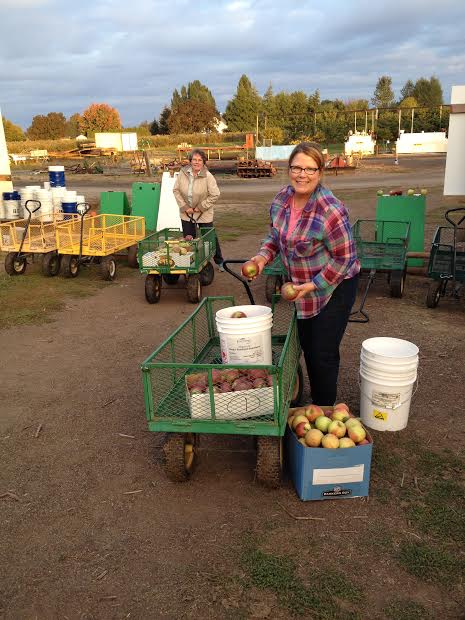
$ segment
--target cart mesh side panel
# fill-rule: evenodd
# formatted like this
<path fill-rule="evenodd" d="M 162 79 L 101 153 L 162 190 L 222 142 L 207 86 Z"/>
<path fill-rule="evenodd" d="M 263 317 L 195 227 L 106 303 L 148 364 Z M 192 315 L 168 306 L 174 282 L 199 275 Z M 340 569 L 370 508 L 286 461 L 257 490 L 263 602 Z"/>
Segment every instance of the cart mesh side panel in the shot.
<path fill-rule="evenodd" d="M 356 244 L 358 257 L 361 263 L 362 269 L 393 270 L 404 270 L 408 241 L 410 224 L 406 222 L 366 220 L 357 220 L 353 227 L 353 234 Z"/>
<path fill-rule="evenodd" d="M 444 226 L 445 227 L 438 227 L 433 240 L 428 271 L 429 276 L 434 278 L 447 277 L 451 277 L 453 270 L 454 244 L 454 233 L 453 228 Z M 457 281 L 461 282 L 465 282 L 465 228 L 458 227 L 456 235 L 455 276 Z"/>

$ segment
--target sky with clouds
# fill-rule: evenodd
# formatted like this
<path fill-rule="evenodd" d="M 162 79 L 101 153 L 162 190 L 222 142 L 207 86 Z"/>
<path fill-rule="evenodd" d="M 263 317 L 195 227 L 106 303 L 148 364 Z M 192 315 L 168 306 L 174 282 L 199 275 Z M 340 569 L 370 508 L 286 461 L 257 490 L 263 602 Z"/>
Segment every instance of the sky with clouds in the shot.
<path fill-rule="evenodd" d="M 274 92 L 302 90 L 310 94 L 319 88 L 322 99 L 371 98 L 378 78 L 383 75 L 391 76 L 396 97 L 407 79 L 437 76 L 443 87 L 445 102 L 449 102 L 452 84 L 465 84 L 465 0 L 393 0 L 389 2 L 368 0 L 334 0 L 327 2 L 304 0 L 80 0 L 74 3 L 63 0 L 0 0 L 0 106 L 5 117 L 27 129 L 34 115 L 62 111 L 66 116 L 83 111 L 91 102 L 105 102 L 117 108 L 126 127 L 157 118 L 164 105 L 169 104 L 173 90 L 197 78 L 211 89 L 221 112 L 234 93 L 240 76 L 246 73 L 261 95 L 271 82 Z"/>

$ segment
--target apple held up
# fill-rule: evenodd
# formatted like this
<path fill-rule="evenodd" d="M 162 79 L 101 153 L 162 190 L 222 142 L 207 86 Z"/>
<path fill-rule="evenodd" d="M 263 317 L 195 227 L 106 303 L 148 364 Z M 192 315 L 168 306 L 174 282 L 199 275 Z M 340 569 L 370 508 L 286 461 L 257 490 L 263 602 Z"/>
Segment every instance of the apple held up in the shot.
<path fill-rule="evenodd" d="M 243 276 L 249 280 L 250 280 L 256 277 L 259 273 L 259 268 L 256 262 L 252 260 L 249 260 L 242 265 L 241 272 Z"/>

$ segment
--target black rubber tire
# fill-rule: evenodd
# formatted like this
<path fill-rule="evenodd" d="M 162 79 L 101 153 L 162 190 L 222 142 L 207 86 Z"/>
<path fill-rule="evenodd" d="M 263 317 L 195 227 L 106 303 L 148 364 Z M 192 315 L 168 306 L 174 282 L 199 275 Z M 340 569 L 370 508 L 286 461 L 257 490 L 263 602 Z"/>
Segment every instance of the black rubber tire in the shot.
<path fill-rule="evenodd" d="M 201 285 L 200 278 L 198 274 L 188 275 L 186 289 L 187 293 L 187 298 L 190 303 L 199 303 L 202 297 L 201 289 Z"/>
<path fill-rule="evenodd" d="M 196 444 L 196 435 L 184 433 L 168 433 L 163 449 L 164 455 L 164 469 L 167 476 L 172 482 L 184 482 L 188 480 L 193 472 L 197 461 L 195 452 Z M 185 447 L 190 447 L 188 453 Z"/>
<path fill-rule="evenodd" d="M 53 252 L 48 252 L 43 255 L 42 266 L 42 274 L 47 277 L 54 277 L 59 273 L 61 265 L 61 256 L 57 252 L 51 251 Z"/>
<path fill-rule="evenodd" d="M 17 252 L 11 252 L 6 255 L 4 264 L 6 273 L 11 276 L 22 275 L 25 273 L 27 266 L 27 262 L 26 257 L 17 258 Z"/>
<path fill-rule="evenodd" d="M 213 282 L 215 273 L 214 268 L 211 262 L 209 260 L 200 272 L 199 274 L 200 280 L 202 286 L 209 286 Z"/>
<path fill-rule="evenodd" d="M 261 484 L 270 488 L 276 488 L 280 486 L 282 478 L 282 437 L 257 436 L 256 475 L 257 481 Z"/>
<path fill-rule="evenodd" d="M 406 270 L 400 271 L 394 270 L 390 272 L 389 282 L 390 290 L 390 296 L 394 298 L 402 298 L 404 290 L 405 283 L 406 277 Z"/>
<path fill-rule="evenodd" d="M 279 294 L 283 283 L 283 277 L 278 275 L 270 275 L 266 277 L 265 286 L 265 295 L 268 302 L 271 303 L 274 295 Z"/>
<path fill-rule="evenodd" d="M 61 260 L 62 272 L 63 276 L 67 278 L 73 278 L 77 277 L 79 273 L 80 267 L 78 256 L 74 255 L 63 255 Z"/>
<path fill-rule="evenodd" d="M 112 255 L 108 255 L 110 256 L 105 256 L 101 258 L 99 266 L 100 275 L 103 280 L 109 281 L 113 281 L 116 277 L 116 258 Z"/>
<path fill-rule="evenodd" d="M 179 274 L 163 274 L 163 279 L 167 285 L 173 285 L 177 284 L 178 280 L 179 280 L 180 276 Z"/>
<path fill-rule="evenodd" d="M 304 386 L 304 379 L 302 367 L 300 363 L 299 364 L 296 377 L 296 381 L 294 386 L 294 390 L 292 395 L 292 399 L 289 407 L 296 407 L 300 405 L 302 399 Z"/>
<path fill-rule="evenodd" d="M 429 308 L 435 308 L 438 306 L 440 299 L 443 285 L 443 281 L 434 281 L 430 283 L 426 299 L 426 306 Z"/>
<path fill-rule="evenodd" d="M 161 294 L 161 276 L 154 274 L 147 274 L 145 281 L 145 297 L 147 302 L 151 304 L 159 303 Z"/>
<path fill-rule="evenodd" d="M 128 266 L 132 268 L 137 268 L 139 267 L 138 258 L 138 248 L 137 244 L 135 244 L 128 247 Z"/>

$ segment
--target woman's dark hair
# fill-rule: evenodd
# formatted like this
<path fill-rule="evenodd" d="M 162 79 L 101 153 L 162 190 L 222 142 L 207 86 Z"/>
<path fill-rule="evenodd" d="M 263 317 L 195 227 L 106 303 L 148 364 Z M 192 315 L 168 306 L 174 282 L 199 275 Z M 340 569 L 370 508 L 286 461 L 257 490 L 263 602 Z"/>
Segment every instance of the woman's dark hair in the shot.
<path fill-rule="evenodd" d="M 201 157 L 203 161 L 204 164 L 206 164 L 207 160 L 207 156 L 205 152 L 201 149 L 193 149 L 190 153 L 188 158 L 190 162 L 191 162 L 194 155 L 197 155 Z"/>
<path fill-rule="evenodd" d="M 324 156 L 322 151 L 320 145 L 314 142 L 301 142 L 294 148 L 290 155 L 288 162 L 288 166 L 291 166 L 293 160 L 298 154 L 302 153 L 314 159 L 317 164 L 319 169 L 323 171 L 325 164 Z"/>

